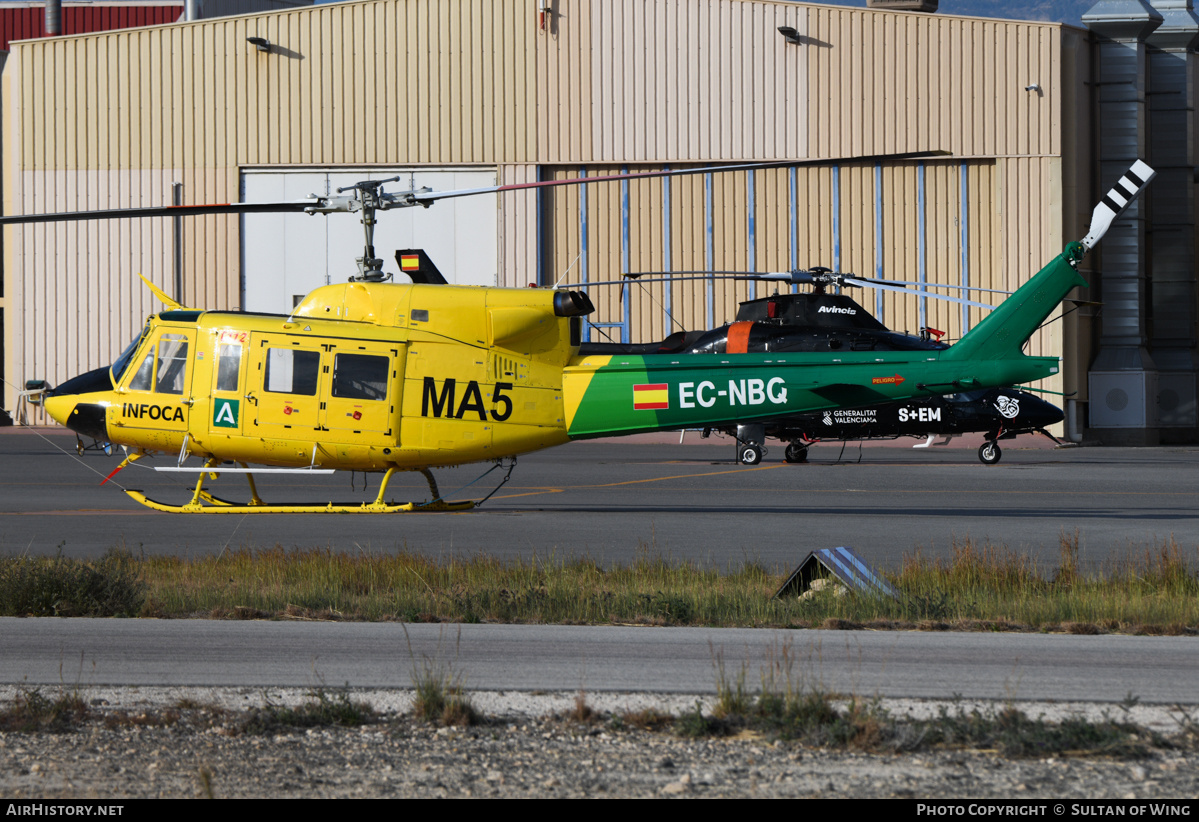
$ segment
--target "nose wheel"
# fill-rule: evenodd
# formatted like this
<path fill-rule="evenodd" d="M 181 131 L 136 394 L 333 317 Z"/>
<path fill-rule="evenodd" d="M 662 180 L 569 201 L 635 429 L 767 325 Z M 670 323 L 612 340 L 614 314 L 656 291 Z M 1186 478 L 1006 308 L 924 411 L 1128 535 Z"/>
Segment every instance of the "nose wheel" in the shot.
<path fill-rule="evenodd" d="M 789 463 L 806 463 L 808 458 L 808 445 L 797 441 L 788 444 L 785 451 L 785 460 Z"/>
<path fill-rule="evenodd" d="M 988 465 L 992 465 L 998 463 L 1002 456 L 1002 451 L 996 441 L 992 440 L 988 440 L 979 448 L 978 455 L 981 462 Z"/>
<path fill-rule="evenodd" d="M 77 444 L 76 448 L 77 452 L 80 456 L 84 455 L 86 451 L 91 450 L 101 451 L 106 455 L 111 456 L 113 449 L 112 443 L 98 440 L 93 440 L 93 444 L 89 446 L 85 446 L 81 438 L 77 434 Z"/>
<path fill-rule="evenodd" d="M 747 444 L 739 446 L 738 457 L 739 461 L 745 465 L 755 465 L 761 462 L 765 450 L 760 446 L 753 444 Z"/>

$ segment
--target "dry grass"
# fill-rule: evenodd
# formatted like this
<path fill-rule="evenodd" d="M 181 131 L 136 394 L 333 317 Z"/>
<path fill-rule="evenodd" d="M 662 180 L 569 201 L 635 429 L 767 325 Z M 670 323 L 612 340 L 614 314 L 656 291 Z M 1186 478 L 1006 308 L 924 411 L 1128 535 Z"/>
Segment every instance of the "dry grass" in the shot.
<path fill-rule="evenodd" d="M 899 599 L 821 594 L 807 600 L 770 598 L 791 568 L 766 569 L 753 562 L 725 570 L 657 555 L 644 545 L 635 562 L 605 566 L 589 559 L 536 558 L 502 561 L 490 556 L 438 559 L 410 553 L 276 548 L 227 552 L 220 556 L 118 558 L 91 564 L 58 558 L 44 565 L 60 579 L 89 581 L 87 590 L 135 590 L 140 603 L 126 597 L 112 613 L 235 619 L 360 620 L 380 621 L 745 626 L 1004 631 L 1056 631 L 1072 633 L 1190 634 L 1199 632 L 1199 578 L 1196 573 L 1196 549 L 1185 550 L 1172 540 L 1131 549 L 1126 556 L 1099 567 L 1084 563 L 1078 536 L 1062 535 L 1058 562 L 1037 564 L 1030 556 L 990 542 L 955 541 L 947 557 L 929 558 L 919 551 L 904 557 L 898 572 L 885 574 L 900 593 Z M 0 575 L 0 602 L 30 602 L 27 591 L 45 593 L 51 585 L 31 582 L 30 568 L 11 560 L 9 576 Z M 24 606 L 11 612 L 78 613 L 81 606 Z M 120 585 L 107 585 L 104 573 L 115 574 Z"/>

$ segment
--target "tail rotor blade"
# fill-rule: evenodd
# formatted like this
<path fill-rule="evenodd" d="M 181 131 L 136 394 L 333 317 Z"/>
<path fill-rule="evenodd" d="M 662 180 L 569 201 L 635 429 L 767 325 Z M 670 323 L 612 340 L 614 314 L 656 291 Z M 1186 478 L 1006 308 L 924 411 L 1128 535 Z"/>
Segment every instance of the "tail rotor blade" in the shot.
<path fill-rule="evenodd" d="M 1137 160 L 1094 209 L 1088 234 L 1081 241 L 1082 246 L 1089 251 L 1105 234 L 1113 222 L 1141 192 L 1150 181 L 1156 176 L 1156 172 L 1141 160 Z"/>

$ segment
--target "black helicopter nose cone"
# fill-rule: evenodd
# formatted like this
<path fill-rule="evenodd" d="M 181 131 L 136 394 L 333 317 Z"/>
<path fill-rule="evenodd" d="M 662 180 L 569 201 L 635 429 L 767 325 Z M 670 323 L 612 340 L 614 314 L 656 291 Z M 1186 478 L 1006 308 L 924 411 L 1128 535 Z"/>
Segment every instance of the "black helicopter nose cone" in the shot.
<path fill-rule="evenodd" d="M 106 410 L 107 406 L 95 403 L 79 403 L 71 411 L 64 423 L 70 429 L 82 435 L 90 437 L 99 441 L 109 441 L 106 425 Z"/>
<path fill-rule="evenodd" d="M 1056 406 L 1039 398 L 1028 392 L 1011 390 L 997 390 L 989 399 L 990 404 L 1013 424 L 1023 428 L 1040 429 L 1064 421 L 1064 412 Z"/>
<path fill-rule="evenodd" d="M 67 381 L 55 388 L 46 390 L 43 406 L 51 417 L 75 432 L 98 440 L 107 441 L 106 417 L 108 402 L 103 402 L 95 395 L 113 391 L 109 368 L 105 367 L 84 373 Z"/>
<path fill-rule="evenodd" d="M 110 367 L 106 366 L 85 373 L 70 379 L 55 388 L 47 389 L 47 396 L 55 396 L 78 395 L 104 391 L 112 391 L 114 387 L 110 376 Z"/>
<path fill-rule="evenodd" d="M 1056 406 L 1042 400 L 1035 400 L 1036 404 L 1030 410 L 1031 416 L 1034 423 L 1038 428 L 1043 428 L 1064 421 L 1064 412 Z"/>

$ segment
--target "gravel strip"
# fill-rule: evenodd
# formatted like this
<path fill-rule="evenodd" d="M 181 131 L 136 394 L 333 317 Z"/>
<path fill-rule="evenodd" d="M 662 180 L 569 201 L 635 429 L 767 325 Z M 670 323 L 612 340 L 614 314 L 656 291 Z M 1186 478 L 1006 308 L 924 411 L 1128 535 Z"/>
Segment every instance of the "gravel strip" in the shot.
<path fill-rule="evenodd" d="M 441 728 L 409 718 L 411 691 L 352 691 L 353 698 L 372 705 L 379 720 L 359 728 L 318 728 L 258 736 L 236 733 L 237 717 L 262 704 L 297 705 L 310 701 L 309 690 L 90 688 L 83 695 L 92 713 L 76 730 L 64 733 L 0 733 L 0 795 L 13 799 L 198 797 L 734 797 L 1170 799 L 1199 796 L 1199 752 L 1164 749 L 1138 761 L 1071 756 L 1013 760 L 988 751 L 943 750 L 910 754 L 872 754 L 807 748 L 749 733 L 732 738 L 682 739 L 669 732 L 614 727 L 611 718 L 646 709 L 679 715 L 710 699 L 697 696 L 634 694 L 585 694 L 585 703 L 601 717 L 585 724 L 562 717 L 575 708 L 577 694 L 469 693 L 485 724 L 463 728 Z M 1165 733 L 1177 732 L 1185 715 L 1179 708 L 1023 703 L 1018 706 L 1031 718 L 1114 717 Z M 884 704 L 892 716 L 934 716 L 945 703 L 888 699 Z M 7 704 L 17 690 L 3 687 L 0 696 Z M 155 724 L 170 712 L 171 724 Z"/>

